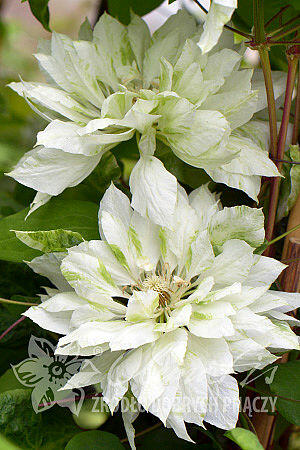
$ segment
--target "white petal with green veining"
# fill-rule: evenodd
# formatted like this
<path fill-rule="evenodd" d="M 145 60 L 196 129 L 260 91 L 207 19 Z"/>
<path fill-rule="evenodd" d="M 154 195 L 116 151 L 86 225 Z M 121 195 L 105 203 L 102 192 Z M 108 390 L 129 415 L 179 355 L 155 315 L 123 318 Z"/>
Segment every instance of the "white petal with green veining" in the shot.
<path fill-rule="evenodd" d="M 209 226 L 210 239 L 212 240 L 214 249 L 221 251 L 223 244 L 230 239 L 240 239 L 246 242 L 254 248 L 256 248 L 263 244 L 265 235 L 264 226 L 264 216 L 262 210 L 252 208 L 245 206 L 235 206 L 237 207 L 226 208 L 216 213 L 211 219 Z"/>
<path fill-rule="evenodd" d="M 88 157 L 83 155 L 67 153 L 53 148 L 37 147 L 24 155 L 12 171 L 7 174 L 8 175 L 24 185 L 50 195 L 58 195 L 66 188 L 78 185 L 84 179 L 88 176 L 97 165 L 101 159 L 101 155 L 97 155 L 92 157 Z"/>
<path fill-rule="evenodd" d="M 223 26 L 230 20 L 232 15 L 234 11 L 237 7 L 237 0 L 212 0 L 208 13 L 205 19 L 204 31 L 199 40 L 198 45 L 201 49 L 203 53 L 205 53 L 212 49 L 217 43 L 220 36 L 223 30 Z"/>
<path fill-rule="evenodd" d="M 132 194 L 132 207 L 144 217 L 147 217 L 155 223 L 168 227 L 172 227 L 172 218 L 177 198 L 177 181 L 175 177 L 165 169 L 162 162 L 158 159 L 152 156 L 142 156 L 131 173 L 130 180 L 130 186 Z"/>

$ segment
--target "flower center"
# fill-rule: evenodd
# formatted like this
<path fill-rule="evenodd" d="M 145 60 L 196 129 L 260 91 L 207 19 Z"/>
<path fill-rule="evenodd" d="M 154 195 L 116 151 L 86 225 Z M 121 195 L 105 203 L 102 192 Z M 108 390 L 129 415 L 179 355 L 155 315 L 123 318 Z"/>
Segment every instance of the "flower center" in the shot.
<path fill-rule="evenodd" d="M 170 284 L 166 278 L 162 275 L 151 274 L 153 275 L 146 277 L 144 281 L 142 283 L 142 287 L 146 290 L 150 289 L 155 291 L 159 293 L 159 302 L 162 307 L 163 307 L 167 306 L 170 302 L 171 298 L 172 290 L 170 287 Z"/>

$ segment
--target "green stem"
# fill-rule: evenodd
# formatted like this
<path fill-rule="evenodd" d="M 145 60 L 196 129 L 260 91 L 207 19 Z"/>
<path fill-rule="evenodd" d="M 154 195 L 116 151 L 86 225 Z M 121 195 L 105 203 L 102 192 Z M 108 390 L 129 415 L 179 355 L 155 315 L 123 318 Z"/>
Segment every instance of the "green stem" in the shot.
<path fill-rule="evenodd" d="M 265 28 L 266 29 L 276 18 L 281 17 L 285 10 L 286 11 L 289 7 L 290 9 L 290 5 L 289 5 L 282 7 L 267 23 L 266 21 Z"/>
<path fill-rule="evenodd" d="M 298 21 L 300 17 L 300 15 L 298 15 L 282 25 L 281 27 L 269 33 L 269 36 L 273 36 L 283 31 L 286 31 L 288 25 L 290 25 L 296 21 Z"/>
<path fill-rule="evenodd" d="M 295 83 L 298 61 L 297 57 L 292 55 L 288 57 L 288 72 L 285 96 L 283 115 L 278 138 L 278 150 L 275 159 L 279 160 L 283 159 L 289 121 L 291 108 L 293 90 Z M 269 211 L 266 230 L 266 238 L 268 241 L 272 241 L 276 217 L 277 207 L 279 196 L 280 184 L 281 178 L 277 177 L 272 179 L 271 184 Z M 277 161 L 276 165 L 279 171 L 281 171 L 283 162 Z M 264 254 L 266 255 L 270 254 L 271 246 L 268 246 Z"/>
<path fill-rule="evenodd" d="M 268 49 L 264 43 L 265 39 L 264 20 L 263 5 L 261 0 L 253 0 L 254 30 L 255 42 L 258 46 L 259 55 L 264 77 L 267 97 L 270 133 L 270 150 L 273 157 L 275 158 L 277 154 L 277 131 L 276 108 L 270 62 Z"/>
<path fill-rule="evenodd" d="M 269 46 L 280 45 L 295 45 L 300 44 L 300 41 L 267 41 L 267 45 Z"/>
<path fill-rule="evenodd" d="M 281 32 L 277 34 L 271 36 L 274 37 L 276 40 L 297 31 L 300 29 L 300 24 L 297 25 L 289 29 L 284 30 Z"/>
<path fill-rule="evenodd" d="M 253 424 L 249 417 L 245 413 L 241 412 L 241 414 L 247 424 L 247 427 L 250 431 L 250 428 L 252 432 L 257 436 L 257 433 Z"/>
<path fill-rule="evenodd" d="M 263 1 L 264 0 L 254 0 L 253 2 L 253 6 L 254 28 L 254 32 L 255 40 L 256 44 L 264 43 L 265 39 L 264 18 Z"/>
<path fill-rule="evenodd" d="M 261 395 L 265 395 L 274 397 L 278 397 L 279 398 L 287 401 L 299 403 L 299 400 L 285 397 L 281 396 L 277 394 L 273 394 L 272 392 L 269 392 L 257 389 L 252 387 L 253 386 L 246 385 L 245 388 L 247 390 L 249 390 L 257 393 Z"/>
<path fill-rule="evenodd" d="M 268 246 L 273 244 L 280 240 L 292 232 L 295 231 L 300 228 L 300 224 L 298 224 L 298 225 L 292 228 L 279 236 L 275 238 L 271 241 L 268 242 Z"/>
<path fill-rule="evenodd" d="M 154 431 L 154 430 L 159 428 L 162 427 L 163 424 L 160 422 L 140 432 L 135 435 L 135 439 L 136 439 L 144 435 L 150 433 L 148 432 Z M 125 443 L 128 442 L 128 438 L 125 438 L 120 441 L 121 443 Z"/>
<path fill-rule="evenodd" d="M 37 303 L 33 303 L 17 301 L 11 300 L 0 298 L 0 303 L 6 303 L 19 305 L 32 306 L 36 306 L 39 304 Z"/>
<path fill-rule="evenodd" d="M 266 90 L 268 106 L 269 125 L 270 131 L 270 151 L 273 158 L 277 158 L 277 129 L 276 108 L 272 77 L 271 68 L 268 49 L 263 45 L 258 48 L 262 68 L 263 72 Z"/>
<path fill-rule="evenodd" d="M 300 65 L 298 68 L 298 79 L 297 90 L 295 107 L 294 122 L 292 138 L 292 144 L 295 145 L 298 143 L 299 128 L 300 116 Z"/>

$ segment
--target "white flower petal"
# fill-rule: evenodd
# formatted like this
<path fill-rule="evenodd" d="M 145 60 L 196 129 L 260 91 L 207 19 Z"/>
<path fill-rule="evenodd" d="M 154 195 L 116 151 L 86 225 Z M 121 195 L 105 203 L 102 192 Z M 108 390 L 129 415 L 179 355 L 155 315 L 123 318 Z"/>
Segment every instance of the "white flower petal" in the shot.
<path fill-rule="evenodd" d="M 279 358 L 273 355 L 261 345 L 256 342 L 252 339 L 248 338 L 243 338 L 228 343 L 231 353 L 234 359 L 234 370 L 238 372 L 243 372 L 249 370 L 253 368 L 257 369 L 261 369 L 267 365 L 271 364 Z"/>
<path fill-rule="evenodd" d="M 70 321 L 72 313 L 71 311 L 64 311 L 57 313 L 49 312 L 38 306 L 33 306 L 27 310 L 23 315 L 29 318 L 34 322 L 38 324 L 41 328 L 60 334 L 67 334 L 69 331 Z"/>
<path fill-rule="evenodd" d="M 207 339 L 195 336 L 191 337 L 197 346 L 197 352 L 200 356 L 206 372 L 209 375 L 216 377 L 233 372 L 233 359 L 229 349 L 228 345 L 224 339 L 219 339 L 211 338 Z"/>
<path fill-rule="evenodd" d="M 50 109 L 49 114 L 51 118 L 58 118 L 59 114 L 70 120 L 77 122 L 82 122 L 84 123 L 93 118 L 97 115 L 97 110 L 92 107 L 86 108 L 68 94 L 62 90 L 48 85 L 46 84 L 22 82 L 17 83 L 13 82 L 8 85 L 20 95 L 27 99 L 27 98 L 39 107 Z"/>
<path fill-rule="evenodd" d="M 275 326 L 274 330 L 270 333 L 268 335 L 270 342 L 269 346 L 273 352 L 283 351 L 287 349 L 290 350 L 294 349 L 299 350 L 300 348 L 299 339 L 297 335 L 293 332 L 289 325 L 286 321 L 277 320 L 273 319 L 272 322 Z"/>
<path fill-rule="evenodd" d="M 42 52 L 35 55 L 41 67 L 56 84 L 66 91 L 72 94 L 76 93 L 78 96 L 82 96 L 95 106 L 100 108 L 103 100 L 104 96 L 97 82 L 95 67 L 93 58 L 89 58 L 95 51 L 93 44 L 86 41 L 77 42 L 64 35 L 52 32 L 51 48 L 47 54 Z"/>
<path fill-rule="evenodd" d="M 212 49 L 217 43 L 220 36 L 223 30 L 223 26 L 230 20 L 235 8 L 237 8 L 237 0 L 212 0 L 208 13 L 205 19 L 204 30 L 199 40 L 198 45 L 201 49 L 203 53 L 205 53 Z"/>
<path fill-rule="evenodd" d="M 127 29 L 128 31 L 128 35 L 131 47 L 134 53 L 139 69 L 142 70 L 143 64 L 144 55 L 146 51 L 150 45 L 151 37 L 149 29 L 147 25 L 143 19 L 138 16 L 132 11 L 131 14 L 131 20 L 129 24 Z"/>
<path fill-rule="evenodd" d="M 84 242 L 76 247 L 69 249 L 68 256 L 62 261 L 61 269 L 64 276 L 75 290 L 78 295 L 89 300 L 94 303 L 107 307 L 116 312 L 121 313 L 126 311 L 125 307 L 119 303 L 115 302 L 111 297 L 125 297 L 119 286 L 123 284 L 131 284 L 133 280 L 130 275 L 123 266 L 119 263 L 105 241 L 91 241 L 89 242 Z"/>
<path fill-rule="evenodd" d="M 48 278 L 56 287 L 62 291 L 70 291 L 70 285 L 63 276 L 60 269 L 61 263 L 63 259 L 66 255 L 65 253 L 50 253 L 34 258 L 31 262 L 27 262 L 27 265 L 35 272 L 43 276 Z"/>
<path fill-rule="evenodd" d="M 134 291 L 132 296 L 129 298 L 127 306 L 126 315 L 126 320 L 130 322 L 136 322 L 147 319 L 152 318 L 155 311 L 159 304 L 159 293 L 155 291 L 149 290 L 145 292 L 141 291 Z"/>
<path fill-rule="evenodd" d="M 154 331 L 155 322 L 150 320 L 133 324 L 120 320 L 113 320 L 115 321 L 99 322 L 91 322 L 82 324 L 79 328 L 73 331 L 66 336 L 60 339 L 58 344 L 57 353 L 60 354 L 60 350 L 72 343 L 75 342 L 81 347 L 95 347 L 108 342 L 112 351 L 123 350 L 134 348 L 153 341 L 157 339 L 160 334 Z"/>
<path fill-rule="evenodd" d="M 252 90 L 258 90 L 259 92 L 256 111 L 257 112 L 267 107 L 268 103 L 267 102 L 267 98 L 266 94 L 265 83 L 262 69 L 258 69 L 256 68 L 253 75 L 252 82 Z M 286 83 L 287 73 L 280 71 L 272 71 L 272 76 L 274 95 L 275 99 L 279 98 L 285 91 L 286 87 Z"/>
<path fill-rule="evenodd" d="M 227 163 L 233 158 L 236 152 L 232 153 L 232 149 L 228 149 L 225 145 L 230 132 L 229 124 L 223 114 L 218 111 L 214 108 L 205 107 L 204 110 L 195 110 L 194 106 L 185 99 L 172 96 L 167 96 L 161 101 L 157 110 L 161 117 L 158 122 L 158 138 L 168 145 L 179 158 L 191 165 L 198 167 L 214 166 Z"/>
<path fill-rule="evenodd" d="M 82 155 L 67 153 L 53 148 L 38 147 L 26 153 L 16 166 L 8 175 L 24 185 L 46 194 L 53 195 L 58 195 L 66 188 L 78 185 L 84 179 L 89 175 L 100 161 L 101 155 L 89 157 Z"/>
<path fill-rule="evenodd" d="M 38 133 L 37 138 L 37 145 L 43 145 L 49 148 L 57 148 L 69 153 L 80 154 L 88 156 L 101 155 L 106 151 L 112 148 L 120 142 L 131 139 L 135 131 L 130 129 L 130 130 L 117 133 L 99 133 L 83 136 L 77 133 L 82 129 L 82 127 L 72 122 L 63 122 L 58 120 L 54 120 L 48 125 L 44 131 Z"/>
<path fill-rule="evenodd" d="M 205 273 L 205 277 L 209 276 L 213 276 L 214 280 L 217 285 L 224 286 L 233 284 L 235 282 L 243 282 L 248 275 L 253 263 L 253 250 L 246 242 L 236 239 L 232 239 L 224 243 L 224 244 L 222 253 L 216 257 L 212 265 Z M 252 284 L 247 282 L 247 284 Z"/>
<path fill-rule="evenodd" d="M 135 254 L 135 260 L 138 267 L 148 271 L 155 269 L 156 266 L 160 257 L 160 246 L 158 226 L 146 218 L 142 217 L 138 212 L 134 211 L 131 220 L 129 230 L 130 244 L 132 252 Z"/>
<path fill-rule="evenodd" d="M 261 176 L 252 176 L 244 175 L 236 173 L 232 173 L 225 170 L 226 166 L 225 165 L 218 168 L 214 169 L 207 168 L 205 169 L 208 174 L 215 182 L 219 183 L 223 183 L 230 187 L 244 191 L 249 197 L 258 202 L 257 197 L 259 192 L 261 184 Z"/>
<path fill-rule="evenodd" d="M 179 274 L 185 264 L 191 253 L 190 247 L 196 235 L 197 227 L 197 217 L 193 208 L 189 205 L 188 198 L 185 191 L 178 184 L 178 189 L 177 200 L 172 221 L 168 230 L 168 227 L 162 230 L 163 235 L 165 239 L 165 246 L 177 257 L 178 270 Z M 197 261 L 199 266 L 202 262 Z M 187 262 L 191 265 L 191 260 Z M 206 259 L 206 253 L 203 258 Z M 185 220 L 181 220 L 184 216 Z M 165 257 L 164 253 L 162 257 Z"/>
<path fill-rule="evenodd" d="M 32 202 L 31 202 L 29 211 L 25 219 L 25 220 L 36 210 L 40 207 L 47 203 L 51 198 L 52 196 L 48 194 L 40 192 L 37 192 Z"/>
<path fill-rule="evenodd" d="M 169 318 L 168 316 L 166 327 L 166 331 L 169 331 L 174 330 L 179 327 L 183 327 L 188 325 L 189 323 L 192 312 L 192 306 L 188 304 L 181 307 L 178 307 L 171 312 Z"/>
<path fill-rule="evenodd" d="M 228 121 L 232 130 L 241 126 L 250 120 L 255 112 L 257 103 L 258 93 L 251 90 L 251 80 L 253 72 L 249 69 L 245 69 L 233 72 L 231 76 L 227 79 L 225 83 L 216 94 L 209 96 L 205 102 L 201 106 L 201 108 L 206 109 L 216 110 L 222 113 Z"/>
<path fill-rule="evenodd" d="M 138 276 L 140 271 L 138 268 L 137 262 L 134 257 L 135 255 L 135 248 L 134 244 L 138 245 L 138 239 L 134 233 L 131 223 L 133 216 L 133 212 L 128 197 L 118 189 L 112 183 L 105 193 L 100 203 L 99 216 L 99 225 L 101 238 L 107 241 L 119 262 L 129 270 L 130 270 L 134 277 Z M 133 238 L 136 238 L 133 243 Z"/>
<path fill-rule="evenodd" d="M 205 421 L 206 421 L 215 426 L 222 429 L 231 429 L 235 427 L 238 419 L 240 402 L 239 401 L 239 395 L 238 382 L 231 376 L 225 375 L 220 378 L 216 378 L 210 377 L 208 384 L 208 406 Z"/>
<path fill-rule="evenodd" d="M 113 17 L 107 14 L 102 14 L 93 31 L 93 38 L 100 49 L 104 49 L 105 55 L 110 55 L 113 63 L 113 66 L 119 77 L 121 77 L 123 66 L 129 66 L 133 60 L 133 56 L 128 37 L 126 27 Z"/>
<path fill-rule="evenodd" d="M 107 373 L 112 365 L 123 353 L 119 351 L 117 352 L 106 351 L 102 355 L 96 356 L 90 359 L 85 360 L 81 367 L 79 372 L 74 375 L 66 384 L 62 389 L 71 389 L 83 387 L 88 386 L 93 384 L 97 384 L 107 377 Z"/>
<path fill-rule="evenodd" d="M 136 450 L 134 439 L 135 435 L 135 430 L 132 424 L 139 414 L 139 411 L 137 406 L 137 402 L 134 402 L 133 410 L 123 411 L 122 413 L 122 417 L 126 433 L 131 450 Z M 134 399 L 133 395 L 130 399 L 130 406 L 131 404 L 132 406 L 132 401 L 131 399 Z"/>
<path fill-rule="evenodd" d="M 194 442 L 190 437 L 187 432 L 184 421 L 181 416 L 171 412 L 168 417 L 166 422 L 166 426 L 173 429 L 177 436 L 182 439 L 189 442 L 194 443 Z"/>
<path fill-rule="evenodd" d="M 223 79 L 229 77 L 235 69 L 238 64 L 242 58 L 240 54 L 235 51 L 228 48 L 225 48 L 221 50 L 208 55 L 207 63 L 204 68 L 203 73 L 204 79 Z"/>
<path fill-rule="evenodd" d="M 189 323 L 188 327 L 191 333 L 192 333 L 196 336 L 204 338 L 221 338 L 225 336 L 232 336 L 234 333 L 234 328 L 231 321 L 228 317 L 224 317 L 220 319 L 216 318 L 212 318 L 208 315 L 202 314 L 200 319 L 199 313 L 195 312 L 192 316 Z"/>
<path fill-rule="evenodd" d="M 183 329 L 178 329 L 168 333 L 164 334 L 155 344 L 151 349 L 151 359 L 148 364 L 144 364 L 143 368 L 131 383 L 132 392 L 141 404 L 153 414 L 161 419 L 165 423 L 176 397 L 176 394 L 180 376 L 180 366 L 183 362 L 184 357 L 187 345 L 187 332 Z M 160 381 L 158 388 L 152 382 L 152 374 Z M 154 366 L 157 371 L 152 372 Z M 155 388 L 155 395 L 153 391 Z"/>
<path fill-rule="evenodd" d="M 249 274 L 245 280 L 245 284 L 252 286 L 269 286 L 277 279 L 280 274 L 287 266 L 279 261 L 272 258 L 267 257 L 258 255 L 254 255 L 253 264 L 250 270 Z"/>
<path fill-rule="evenodd" d="M 194 190 L 189 194 L 189 200 L 190 204 L 194 209 L 197 215 L 199 220 L 198 225 L 200 230 L 205 230 L 207 227 L 211 217 L 222 208 L 218 198 L 219 196 L 215 194 L 210 192 L 208 188 L 208 184 L 205 184 Z"/>
<path fill-rule="evenodd" d="M 265 235 L 264 226 L 264 216 L 262 210 L 252 208 L 245 206 L 235 206 L 237 207 L 226 208 L 216 213 L 211 219 L 209 226 L 209 231 L 210 237 L 214 250 L 221 251 L 225 242 L 231 239 L 240 239 L 246 242 L 253 247 L 256 248 L 263 244 Z"/>
<path fill-rule="evenodd" d="M 208 231 L 200 232 L 190 246 L 190 252 L 186 264 L 187 271 L 186 276 L 188 280 L 199 274 L 205 270 L 213 264 L 214 256 L 213 249 L 210 242 Z"/>
<path fill-rule="evenodd" d="M 161 161 L 151 155 L 145 157 L 141 157 L 131 173 L 130 180 L 130 186 L 132 194 L 132 207 L 144 217 L 147 217 L 155 223 L 164 226 L 168 228 L 172 226 L 172 216 L 174 212 L 177 196 L 177 181 L 175 177 L 165 169 Z"/>
<path fill-rule="evenodd" d="M 187 38 L 191 37 L 196 31 L 196 23 L 193 17 L 185 11 L 181 9 L 178 13 L 171 16 L 152 36 L 150 47 L 146 50 L 143 63 L 144 87 L 147 88 L 153 79 L 159 76 L 160 70 L 160 60 L 163 57 L 171 63 L 174 63 L 184 44 Z"/>
<path fill-rule="evenodd" d="M 234 159 L 227 164 L 223 166 L 223 169 L 228 172 L 236 173 L 250 176 L 257 175 L 268 177 L 280 176 L 280 174 L 274 163 L 270 159 L 267 152 L 262 150 L 253 140 L 247 138 L 236 132 L 235 134 L 230 136 L 228 144 L 233 150 L 235 149 L 241 151 Z"/>
<path fill-rule="evenodd" d="M 103 392 L 103 396 L 104 400 L 108 405 L 112 413 L 113 413 L 120 400 L 121 400 L 128 390 L 129 386 L 129 381 L 138 373 L 142 370 L 143 358 L 143 348 L 139 348 L 125 353 L 118 358 L 112 365 L 108 371 L 106 378 L 102 379 L 101 385 Z"/>
<path fill-rule="evenodd" d="M 267 292 L 281 301 L 285 302 L 286 306 L 276 307 L 276 309 L 282 312 L 287 312 L 300 308 L 300 298 L 299 293 L 284 292 L 271 290 Z"/>

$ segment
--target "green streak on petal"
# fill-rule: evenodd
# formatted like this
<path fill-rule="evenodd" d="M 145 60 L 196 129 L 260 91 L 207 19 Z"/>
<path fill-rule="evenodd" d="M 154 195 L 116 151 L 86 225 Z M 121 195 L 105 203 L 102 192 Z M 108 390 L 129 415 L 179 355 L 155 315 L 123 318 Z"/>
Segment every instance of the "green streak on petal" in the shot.
<path fill-rule="evenodd" d="M 202 320 L 209 320 L 213 319 L 213 318 L 212 314 L 206 314 L 198 312 L 194 312 L 193 315 L 194 318 Z"/>
<path fill-rule="evenodd" d="M 162 228 L 160 228 L 159 233 L 159 237 L 161 242 L 160 247 L 161 253 L 164 258 L 165 258 L 167 250 L 167 243 L 166 239 L 165 230 Z"/>
<path fill-rule="evenodd" d="M 128 232 L 130 241 L 131 241 L 135 248 L 139 256 L 142 256 L 142 245 L 134 228 L 130 226 Z"/>
<path fill-rule="evenodd" d="M 110 285 L 114 287 L 116 287 L 116 285 L 114 281 L 109 273 L 102 262 L 99 260 L 98 259 L 99 266 L 98 271 L 100 274 L 103 280 L 109 284 Z"/>
<path fill-rule="evenodd" d="M 127 261 L 123 253 L 117 245 L 113 244 L 109 244 L 110 248 L 112 251 L 115 257 L 120 264 L 128 270 L 129 270 L 129 265 L 128 267 Z"/>

